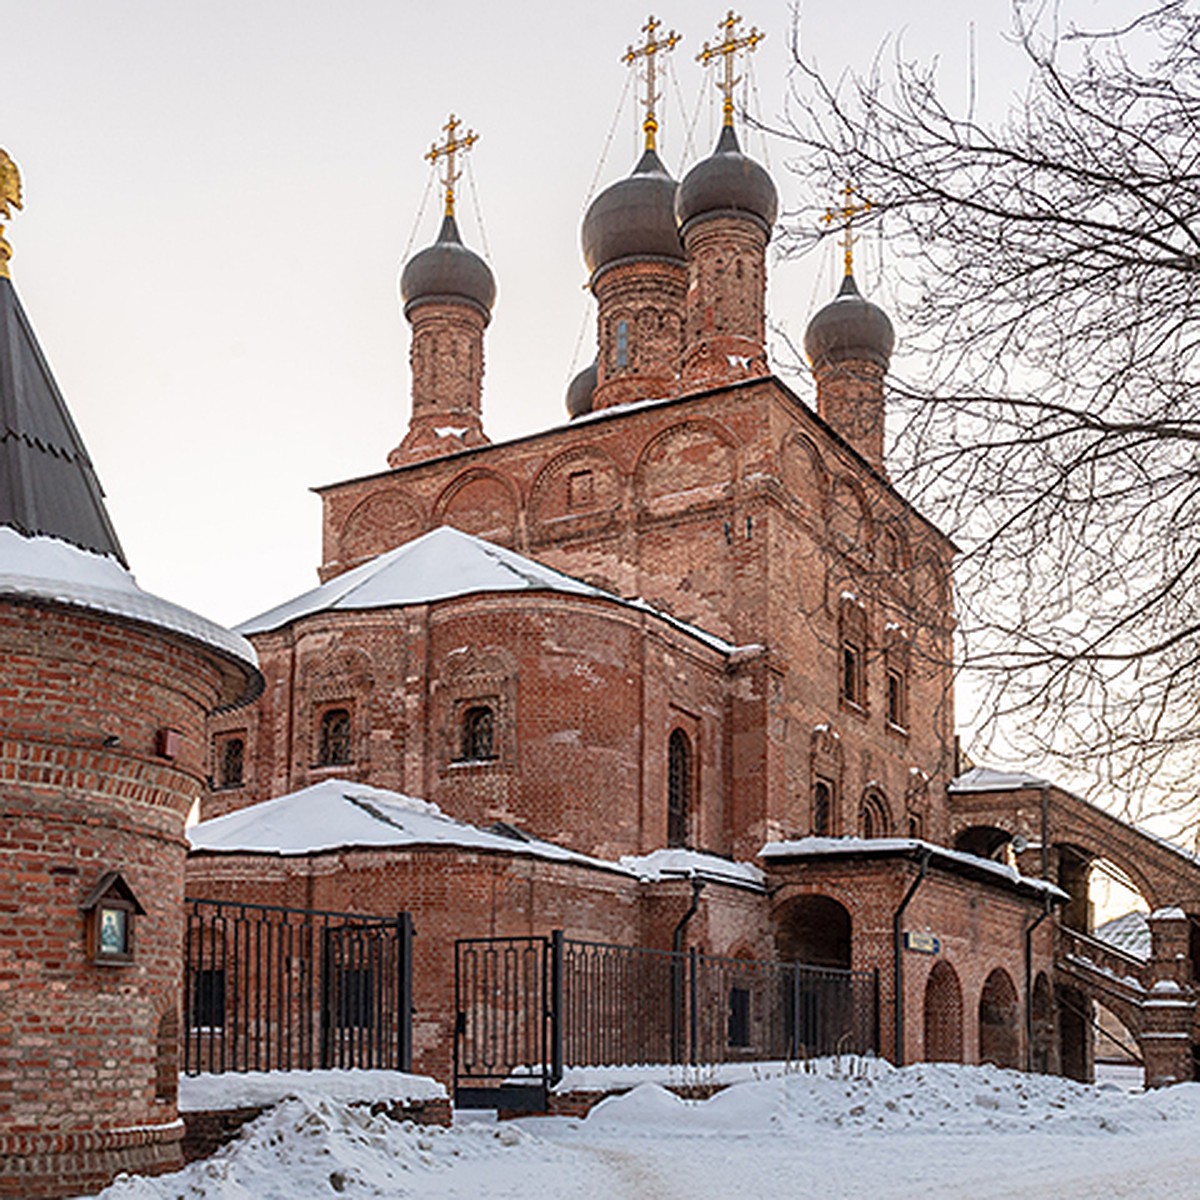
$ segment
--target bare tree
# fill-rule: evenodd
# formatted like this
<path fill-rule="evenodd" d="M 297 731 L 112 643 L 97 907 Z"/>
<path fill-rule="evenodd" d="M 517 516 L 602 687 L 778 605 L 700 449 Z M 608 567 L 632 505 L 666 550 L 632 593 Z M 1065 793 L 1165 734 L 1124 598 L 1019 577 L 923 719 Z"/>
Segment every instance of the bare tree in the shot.
<path fill-rule="evenodd" d="M 789 137 L 798 170 L 822 181 L 850 176 L 874 201 L 887 238 L 892 310 L 913 375 L 891 381 L 901 423 L 891 461 L 898 486 L 960 541 L 959 601 L 967 664 L 984 683 L 986 728 L 1023 753 L 1055 757 L 1129 798 L 1184 808 L 1196 799 L 1200 765 L 1200 144 L 1200 19 L 1183 0 L 1155 4 L 1123 28 L 1089 31 L 1060 22 L 1059 5 L 1016 3 L 1013 29 L 1030 67 L 1027 90 L 998 124 L 955 114 L 940 97 L 934 71 L 885 48 L 869 75 L 829 81 L 797 56 Z M 801 254 L 825 235 L 816 196 L 811 208 L 789 214 L 788 252 Z"/>

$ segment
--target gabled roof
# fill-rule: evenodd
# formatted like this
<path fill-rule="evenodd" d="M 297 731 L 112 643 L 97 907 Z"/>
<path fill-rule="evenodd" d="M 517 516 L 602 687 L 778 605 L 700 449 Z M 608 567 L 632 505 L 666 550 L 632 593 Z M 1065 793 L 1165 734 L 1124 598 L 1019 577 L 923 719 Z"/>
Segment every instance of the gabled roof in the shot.
<path fill-rule="evenodd" d="M 89 457 L 10 279 L 0 277 L 0 526 L 8 526 L 27 536 L 54 536 L 90 552 L 107 555 L 125 565 L 125 557 L 104 505 L 103 493 Z"/>
<path fill-rule="evenodd" d="M 237 633 L 248 635 L 279 629 L 297 620 L 323 612 L 366 610 L 414 605 L 479 593 L 549 591 L 600 599 L 649 613 L 726 654 L 736 647 L 713 634 L 669 616 L 639 599 L 624 599 L 519 554 L 453 528 L 444 525 L 337 576 L 318 587 L 237 626 Z"/>

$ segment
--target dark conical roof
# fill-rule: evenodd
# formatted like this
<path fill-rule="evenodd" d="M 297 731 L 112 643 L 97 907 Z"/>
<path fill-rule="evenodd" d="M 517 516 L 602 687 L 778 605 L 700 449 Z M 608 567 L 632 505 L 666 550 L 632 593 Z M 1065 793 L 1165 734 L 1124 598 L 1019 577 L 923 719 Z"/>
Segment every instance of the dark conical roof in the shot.
<path fill-rule="evenodd" d="M 769 235 L 777 216 L 778 194 L 770 175 L 762 166 L 742 152 L 732 125 L 724 125 L 712 155 L 693 166 L 679 185 L 675 205 L 675 213 L 681 229 L 693 220 L 729 214 L 747 214 L 761 222 Z"/>
<path fill-rule="evenodd" d="M 846 274 L 836 298 L 818 311 L 809 324 L 805 336 L 805 350 L 812 366 L 817 367 L 848 361 L 872 362 L 887 370 L 895 341 L 894 329 L 885 311 L 862 297 L 852 274 Z"/>
<path fill-rule="evenodd" d="M 653 149 L 647 148 L 629 176 L 614 183 L 598 194 L 588 208 L 581 230 L 582 249 L 586 265 L 591 274 L 616 261 L 631 258 L 661 258 L 678 260 L 682 264 L 685 258 L 674 217 L 674 210 L 677 185 Z"/>
<path fill-rule="evenodd" d="M 10 279 L 0 277 L 0 526 L 8 526 L 27 536 L 52 536 L 89 551 L 111 556 L 128 565 L 103 502 L 103 490 Z"/>
<path fill-rule="evenodd" d="M 495 300 L 496 288 L 494 276 L 485 261 L 462 243 L 454 216 L 448 213 L 444 219 L 436 241 L 409 260 L 401 274 L 401 294 L 407 315 L 416 304 L 438 300 L 464 301 L 476 307 L 488 318 Z"/>

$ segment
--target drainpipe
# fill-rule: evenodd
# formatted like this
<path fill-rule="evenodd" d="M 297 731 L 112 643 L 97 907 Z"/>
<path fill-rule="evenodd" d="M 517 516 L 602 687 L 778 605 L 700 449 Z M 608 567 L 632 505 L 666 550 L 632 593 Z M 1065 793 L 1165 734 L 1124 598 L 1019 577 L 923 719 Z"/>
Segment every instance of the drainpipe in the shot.
<path fill-rule="evenodd" d="M 705 886 L 705 881 L 693 876 L 691 880 L 692 892 L 690 904 L 675 928 L 672 940 L 671 1011 L 671 1044 L 673 1061 L 682 1062 L 683 970 L 682 955 L 685 933 L 688 925 L 698 910 L 700 898 Z"/>
<path fill-rule="evenodd" d="M 897 1067 L 904 1065 L 904 1016 L 902 920 L 905 912 L 921 884 L 927 876 L 931 853 L 927 848 L 921 854 L 918 873 L 893 916 L 895 1042 L 895 1063 Z"/>
<path fill-rule="evenodd" d="M 1026 1055 L 1026 1071 L 1032 1073 L 1033 1068 L 1034 1019 L 1033 1010 L 1032 947 L 1034 930 L 1052 913 L 1051 896 L 1047 893 L 1043 895 L 1044 910 L 1026 929 L 1024 936 L 1026 1031 L 1027 1040 Z"/>

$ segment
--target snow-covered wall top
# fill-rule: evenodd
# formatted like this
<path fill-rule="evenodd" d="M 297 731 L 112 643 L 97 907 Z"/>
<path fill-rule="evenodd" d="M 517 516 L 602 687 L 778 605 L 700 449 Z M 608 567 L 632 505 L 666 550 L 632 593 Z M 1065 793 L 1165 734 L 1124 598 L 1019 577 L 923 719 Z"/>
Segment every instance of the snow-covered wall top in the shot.
<path fill-rule="evenodd" d="M 0 527 L 0 595 L 34 599 L 78 607 L 151 625 L 208 645 L 256 669 L 258 657 L 252 645 L 243 637 L 181 607 L 142 590 L 130 572 L 115 560 L 51 537 L 27 537 L 10 527 Z"/>
<path fill-rule="evenodd" d="M 522 555 L 444 525 L 372 559 L 295 598 L 237 626 L 238 632 L 248 635 L 276 630 L 304 617 L 327 611 L 372 609 L 424 604 L 470 594 L 496 592 L 551 591 L 595 598 L 646 612 L 726 654 L 735 649 L 731 644 L 706 631 L 658 611 L 643 600 L 622 598 L 555 570 Z"/>

